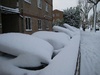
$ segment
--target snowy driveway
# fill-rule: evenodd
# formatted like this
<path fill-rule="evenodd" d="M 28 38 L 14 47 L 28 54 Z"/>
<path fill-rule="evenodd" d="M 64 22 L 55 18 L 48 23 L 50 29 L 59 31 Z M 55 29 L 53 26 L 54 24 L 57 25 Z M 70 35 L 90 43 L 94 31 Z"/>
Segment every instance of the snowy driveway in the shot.
<path fill-rule="evenodd" d="M 80 43 L 81 49 L 81 70 L 80 75 L 100 75 L 100 32 L 92 33 L 94 32 L 83 32 L 82 30 L 81 35 L 81 45 Z"/>

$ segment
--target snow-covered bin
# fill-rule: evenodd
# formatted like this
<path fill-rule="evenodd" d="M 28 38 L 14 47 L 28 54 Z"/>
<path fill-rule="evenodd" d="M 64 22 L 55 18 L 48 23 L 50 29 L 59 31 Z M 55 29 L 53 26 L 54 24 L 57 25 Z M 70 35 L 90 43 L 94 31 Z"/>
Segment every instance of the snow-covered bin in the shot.
<path fill-rule="evenodd" d="M 47 67 L 42 70 L 41 71 L 39 75 L 74 75 L 76 67 L 76 65 L 78 54 L 80 39 L 80 32 L 79 30 L 75 36 L 73 36 L 73 37 L 70 41 L 68 46 L 64 47 L 62 51 L 57 55 L 56 55 L 52 61 Z"/>

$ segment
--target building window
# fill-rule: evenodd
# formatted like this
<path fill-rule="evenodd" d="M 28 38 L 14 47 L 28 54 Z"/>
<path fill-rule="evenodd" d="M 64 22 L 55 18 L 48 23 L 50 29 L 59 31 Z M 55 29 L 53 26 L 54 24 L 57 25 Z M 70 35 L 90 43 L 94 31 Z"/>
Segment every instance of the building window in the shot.
<path fill-rule="evenodd" d="M 19 3 L 18 1 L 16 6 L 19 7 Z"/>
<path fill-rule="evenodd" d="M 58 18 L 60 16 L 58 12 L 56 15 Z"/>
<path fill-rule="evenodd" d="M 31 0 L 24 0 L 25 2 L 30 3 L 31 3 Z"/>
<path fill-rule="evenodd" d="M 42 30 L 42 22 L 39 18 L 38 21 L 38 30 Z"/>
<path fill-rule="evenodd" d="M 53 17 L 55 17 L 55 14 L 53 14 Z"/>
<path fill-rule="evenodd" d="M 49 23 L 50 22 L 46 21 L 46 30 L 49 30 Z"/>
<path fill-rule="evenodd" d="M 25 17 L 25 21 L 26 27 L 26 31 L 32 31 L 32 21 L 31 17 Z"/>
<path fill-rule="evenodd" d="M 48 4 L 46 2 L 46 7 L 45 9 L 48 13 Z"/>
<path fill-rule="evenodd" d="M 37 0 L 38 2 L 37 1 L 38 5 L 37 3 L 38 7 L 38 8 L 42 9 L 42 0 Z"/>

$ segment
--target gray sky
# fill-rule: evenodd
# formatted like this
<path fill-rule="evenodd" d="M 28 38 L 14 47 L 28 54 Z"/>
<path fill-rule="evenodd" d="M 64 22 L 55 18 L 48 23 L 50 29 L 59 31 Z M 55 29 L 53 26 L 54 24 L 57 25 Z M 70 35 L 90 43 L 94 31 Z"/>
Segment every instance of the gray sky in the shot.
<path fill-rule="evenodd" d="M 63 11 L 63 10 L 68 8 L 77 6 L 78 2 L 78 0 L 53 0 L 53 11 L 54 9 L 58 9 L 62 11 Z M 97 12 L 99 10 L 100 12 L 100 3 L 99 1 L 97 8 Z M 93 10 L 92 10 L 89 12 L 89 16 L 93 14 Z"/>
<path fill-rule="evenodd" d="M 97 6 L 97 11 L 100 11 L 100 1 Z M 89 13 L 89 18 L 91 14 L 92 16 L 93 14 L 93 9 L 91 9 Z"/>
<path fill-rule="evenodd" d="M 68 8 L 77 6 L 78 2 L 78 0 L 53 0 L 53 9 L 56 9 L 63 10 Z"/>
<path fill-rule="evenodd" d="M 62 10 L 63 12 L 63 10 L 68 8 L 77 6 L 78 2 L 78 0 L 53 0 L 53 10 L 56 9 Z M 98 4 L 97 10 L 100 10 L 100 1 Z"/>

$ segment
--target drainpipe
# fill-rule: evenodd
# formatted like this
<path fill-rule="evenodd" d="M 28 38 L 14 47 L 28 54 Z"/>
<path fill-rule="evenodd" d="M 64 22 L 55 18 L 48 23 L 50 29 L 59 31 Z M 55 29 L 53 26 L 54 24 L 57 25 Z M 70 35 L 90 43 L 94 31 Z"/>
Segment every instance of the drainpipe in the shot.
<path fill-rule="evenodd" d="M 19 0 L 20 5 L 19 3 L 20 12 L 21 24 L 21 32 L 24 33 L 24 22 L 23 9 L 23 0 Z"/>
<path fill-rule="evenodd" d="M 1 15 L 1 6 L 0 8 L 0 28 L 1 32 L 0 33 L 2 33 L 2 26 Z M 0 1 L 0 7 L 1 5 L 1 0 Z"/>

